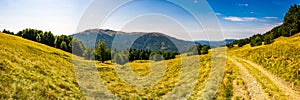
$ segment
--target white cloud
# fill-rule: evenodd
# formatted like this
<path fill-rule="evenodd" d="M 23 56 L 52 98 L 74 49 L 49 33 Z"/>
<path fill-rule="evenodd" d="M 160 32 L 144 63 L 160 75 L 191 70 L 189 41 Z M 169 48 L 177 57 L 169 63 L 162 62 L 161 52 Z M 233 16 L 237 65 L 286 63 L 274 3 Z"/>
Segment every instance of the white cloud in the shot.
<path fill-rule="evenodd" d="M 256 12 L 250 12 L 250 14 L 254 14 Z"/>
<path fill-rule="evenodd" d="M 215 13 L 215 15 L 219 16 L 223 14 L 220 13 Z"/>
<path fill-rule="evenodd" d="M 250 5 L 248 4 L 238 4 L 238 6 L 243 7 L 248 7 Z"/>
<path fill-rule="evenodd" d="M 240 22 L 253 21 L 258 19 L 254 17 L 240 17 L 231 16 L 223 18 L 226 20 L 237 22 Z"/>
<path fill-rule="evenodd" d="M 275 17 L 267 16 L 263 18 L 267 19 L 277 19 L 279 17 Z"/>

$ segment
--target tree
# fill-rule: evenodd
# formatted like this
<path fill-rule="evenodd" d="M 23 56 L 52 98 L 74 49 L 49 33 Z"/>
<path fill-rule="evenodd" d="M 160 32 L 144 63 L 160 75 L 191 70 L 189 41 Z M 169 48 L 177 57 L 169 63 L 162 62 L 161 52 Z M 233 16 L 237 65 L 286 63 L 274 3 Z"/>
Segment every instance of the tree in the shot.
<path fill-rule="evenodd" d="M 251 38 L 251 42 L 250 43 L 251 47 L 262 45 L 262 35 L 261 34 L 257 34 L 252 37 Z"/>
<path fill-rule="evenodd" d="M 265 44 L 270 44 L 274 41 L 273 38 L 274 40 L 274 35 L 270 33 L 268 34 L 264 34 L 263 36 L 264 44 L 267 45 Z"/>
<path fill-rule="evenodd" d="M 230 43 L 225 45 L 227 46 L 225 47 L 232 48 L 234 47 L 234 44 L 232 43 Z"/>
<path fill-rule="evenodd" d="M 110 59 L 108 58 L 112 57 L 108 54 L 110 54 L 110 50 L 106 47 L 105 42 L 99 42 L 95 49 L 95 53 L 96 59 L 102 62 L 104 62 L 105 61 Z"/>
<path fill-rule="evenodd" d="M 89 60 L 95 60 L 95 58 L 94 49 L 91 47 L 86 47 L 83 54 L 84 58 L 84 59 Z"/>
<path fill-rule="evenodd" d="M 38 35 L 36 37 L 36 42 L 41 42 L 41 37 L 42 36 Z"/>
<path fill-rule="evenodd" d="M 46 45 L 54 47 L 55 38 L 53 34 L 50 32 L 43 32 L 45 33 L 41 34 L 41 43 L 46 44 Z"/>
<path fill-rule="evenodd" d="M 72 40 L 74 39 L 70 36 L 62 35 L 61 36 L 57 36 L 55 37 L 54 46 L 55 47 L 68 52 L 72 53 L 72 43 L 73 45 Z M 62 41 L 63 42 L 65 42 L 66 46 L 65 48 L 61 48 Z"/>
<path fill-rule="evenodd" d="M 84 50 L 85 49 L 83 43 L 80 41 L 76 39 L 73 39 L 73 40 L 72 44 L 73 42 L 72 49 L 72 53 L 79 56 L 83 56 Z"/>
<path fill-rule="evenodd" d="M 60 48 L 65 51 L 67 50 L 67 45 L 65 41 L 63 41 L 62 43 L 61 41 Z"/>
<path fill-rule="evenodd" d="M 209 47 L 207 46 L 203 46 L 201 49 L 201 54 L 208 54 Z"/>
<path fill-rule="evenodd" d="M 4 33 L 14 35 L 14 33 L 8 30 L 5 29 L 1 32 Z"/>

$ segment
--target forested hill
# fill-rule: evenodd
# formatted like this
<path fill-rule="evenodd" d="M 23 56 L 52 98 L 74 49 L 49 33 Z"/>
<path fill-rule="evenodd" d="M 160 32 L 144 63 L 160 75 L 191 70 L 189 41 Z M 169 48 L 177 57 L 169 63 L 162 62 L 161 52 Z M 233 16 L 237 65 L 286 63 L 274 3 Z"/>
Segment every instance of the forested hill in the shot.
<path fill-rule="evenodd" d="M 103 41 L 104 43 L 108 45 L 106 46 L 112 50 L 116 49 L 118 50 L 122 50 L 131 48 L 132 49 L 142 50 L 159 51 L 173 51 L 177 52 L 182 51 L 187 51 L 188 48 L 192 47 L 195 43 L 190 41 L 186 41 L 174 38 L 164 34 L 156 32 L 147 33 L 141 32 L 137 32 L 129 33 L 110 30 L 106 29 L 107 30 L 99 29 L 89 29 L 91 30 L 86 30 L 86 31 L 71 35 L 72 36 L 77 39 L 83 41 L 84 46 L 88 46 L 95 47 L 99 41 Z M 114 47 L 111 46 L 113 45 Z"/>
<path fill-rule="evenodd" d="M 271 30 L 263 34 L 258 34 L 251 36 L 251 37 L 235 41 L 235 42 L 227 44 L 226 46 L 230 48 L 234 47 L 234 45 L 238 45 L 238 47 L 241 47 L 247 44 L 250 44 L 252 47 L 257 46 L 264 44 L 269 44 L 273 42 L 274 42 L 275 39 L 282 36 L 287 37 L 291 36 L 299 32 L 300 32 L 300 5 L 296 5 L 296 4 L 291 6 L 286 14 L 285 13 L 283 24 L 279 26 L 275 27 Z"/>

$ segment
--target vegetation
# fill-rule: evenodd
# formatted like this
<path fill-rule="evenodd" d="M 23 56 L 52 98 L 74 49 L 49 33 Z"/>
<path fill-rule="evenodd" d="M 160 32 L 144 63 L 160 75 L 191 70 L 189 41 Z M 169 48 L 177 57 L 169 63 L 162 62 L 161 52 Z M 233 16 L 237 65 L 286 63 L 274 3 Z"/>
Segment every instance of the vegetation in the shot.
<path fill-rule="evenodd" d="M 244 58 L 263 66 L 266 69 L 272 73 L 282 78 L 287 81 L 289 85 L 298 91 L 300 91 L 300 87 L 299 89 L 300 83 L 300 76 L 299 72 L 300 68 L 300 60 L 299 56 L 300 50 L 300 46 L 298 45 L 300 40 L 300 34 L 298 34 L 291 37 L 281 37 L 277 39 L 273 43 L 269 45 L 252 48 L 251 49 L 249 45 L 247 45 L 242 48 L 233 50 L 232 54 L 236 55 L 236 56 Z"/>
<path fill-rule="evenodd" d="M 217 93 L 214 98 L 217 99 L 221 99 L 232 100 L 230 99 L 234 96 L 233 83 L 234 85 L 233 81 L 236 80 L 237 80 L 239 73 L 240 75 L 238 68 L 238 67 L 228 60 L 227 61 L 225 71 L 225 73 L 222 83 L 217 92 Z"/>
<path fill-rule="evenodd" d="M 264 42 L 265 46 L 266 44 L 270 44 L 275 41 L 273 40 L 282 36 L 287 37 L 292 36 L 299 32 L 300 32 L 300 21 L 299 23 L 300 17 L 300 5 L 295 5 L 297 4 L 293 5 L 292 5 L 289 10 L 285 15 L 284 20 L 282 25 L 276 27 L 269 31 L 264 34 L 258 34 L 254 35 L 249 38 L 248 38 L 237 40 L 235 42 L 227 44 L 226 46 L 229 48 L 231 48 L 236 44 L 240 47 L 245 46 L 243 45 L 249 44 L 253 47 L 262 45 Z"/>
<path fill-rule="evenodd" d="M 72 98 L 75 99 L 79 99 L 83 98 L 83 96 L 79 89 L 79 87 L 75 78 L 73 70 L 72 58 L 71 54 L 58 49 L 53 48 L 39 43 L 27 40 L 11 35 L 0 33 L 0 82 L 0 99 L 68 99 Z M 80 59 L 79 57 L 75 57 L 75 59 Z"/>
<path fill-rule="evenodd" d="M 188 51 L 187 55 L 189 56 L 196 55 L 208 54 L 209 49 L 212 49 L 210 47 L 206 45 L 196 44 L 196 45 L 189 48 Z"/>
<path fill-rule="evenodd" d="M 80 56 L 84 56 L 85 59 L 92 60 L 97 60 L 103 62 L 108 60 L 112 60 L 112 56 L 115 59 L 113 59 L 116 63 L 121 64 L 123 64 L 129 61 L 140 60 L 149 60 L 149 58 L 155 58 L 152 60 L 159 61 L 158 56 L 159 54 L 160 55 L 165 59 L 173 59 L 178 53 L 174 52 L 170 52 L 158 51 L 153 52 L 148 50 L 135 50 L 137 49 L 122 50 L 119 52 L 115 50 L 111 50 L 106 46 L 105 42 L 99 41 L 99 42 L 95 48 L 91 47 L 85 47 L 82 42 L 70 36 L 62 35 L 58 36 L 54 36 L 50 31 L 48 32 L 44 32 L 40 30 L 32 29 L 25 29 L 23 30 L 18 32 L 16 35 L 21 37 L 27 39 L 51 46 L 74 54 Z M 3 31 L 9 34 L 14 34 L 4 29 Z M 205 51 L 201 50 L 203 51 L 201 52 L 207 52 Z M 119 54 L 122 53 L 124 54 Z M 156 57 L 151 57 L 154 56 Z M 129 60 L 124 60 L 127 59 Z"/>
<path fill-rule="evenodd" d="M 218 65 L 216 68 L 212 67 L 213 59 L 227 59 L 224 57 L 213 57 L 209 51 L 210 47 L 206 45 L 199 45 L 189 48 L 189 52 L 185 55 L 175 52 L 160 50 L 154 51 L 138 49 L 110 50 L 106 43 L 101 41 L 94 47 L 86 47 L 78 40 L 66 35 L 55 36 L 50 32 L 45 32 L 33 29 L 26 29 L 15 34 L 7 30 L 2 31 L 8 34 L 0 33 L 0 99 L 85 99 L 80 90 L 79 86 L 75 77 L 73 60 L 96 63 L 96 67 L 99 75 L 108 89 L 116 96 L 122 99 L 161 99 L 173 91 L 175 96 L 186 97 L 193 99 L 199 99 L 205 94 L 209 94 L 204 98 L 208 99 L 214 96 L 212 99 L 238 99 L 242 97 L 247 97 L 247 93 L 240 95 L 233 89 L 240 87 L 244 87 L 243 80 L 239 78 L 240 73 L 237 67 L 232 62 L 227 61 L 225 69 L 224 77 L 212 78 L 209 79 L 210 75 L 222 74 L 217 71 L 222 69 L 222 65 Z M 299 23 L 300 9 L 299 5 L 293 5 L 286 15 L 283 24 L 264 34 L 257 34 L 248 38 L 242 39 L 226 45 L 227 47 L 232 48 L 236 45 L 239 47 L 229 50 L 228 54 L 233 55 L 250 60 L 261 65 L 267 70 L 273 74 L 281 78 L 296 91 L 300 92 L 300 45 L 298 45 L 300 41 L 300 33 L 296 34 L 300 30 Z M 266 76 L 262 74 L 259 70 L 240 60 L 237 61 L 241 62 L 262 87 L 269 97 L 277 99 L 287 99 L 285 94 Z M 130 84 L 124 79 L 120 78 L 123 76 L 129 79 L 135 79 L 130 75 L 125 74 L 121 76 L 117 73 L 117 69 L 121 69 L 121 71 L 127 71 L 132 70 L 135 75 L 146 77 L 150 75 L 151 79 L 158 77 L 157 81 L 146 80 L 144 84 L 137 85 L 147 86 L 150 88 L 141 87 Z M 175 90 L 176 86 L 186 85 L 193 82 L 197 83 L 190 97 L 185 92 L 189 87 L 182 88 L 181 90 Z M 218 78 L 222 78 L 221 85 L 217 88 L 213 87 L 217 84 L 210 84 L 212 88 L 205 89 L 208 81 L 218 82 Z M 189 73 L 182 73 L 183 68 L 183 64 L 188 67 Z M 185 78 L 194 75 L 193 72 L 199 73 L 197 78 Z M 156 39 L 159 34 L 153 34 L 149 37 Z M 89 88 L 93 89 L 95 84 L 87 84 Z M 139 47 L 143 47 L 142 43 L 134 44 Z M 92 91 L 92 95 L 97 94 L 99 91 Z M 215 95 L 211 90 L 217 90 Z M 152 73 L 159 73 L 157 77 Z M 91 74 L 88 71 L 83 74 Z M 193 70 L 198 67 L 200 70 Z M 188 64 L 183 62 L 188 60 Z M 142 40 L 147 37 L 141 37 Z M 140 80 L 131 80 L 134 82 Z M 263 44 L 269 45 L 259 46 Z M 247 89 L 242 90 L 247 92 Z"/>
<path fill-rule="evenodd" d="M 157 61 L 173 59 L 175 58 L 175 55 L 179 54 L 175 52 L 153 51 L 143 50 L 130 49 L 128 50 L 116 51 L 112 51 L 113 61 L 119 64 L 124 64 L 128 62 L 128 61 L 132 61 L 130 62 L 137 60 L 150 60 Z"/>
<path fill-rule="evenodd" d="M 8 30 L 5 29 L 1 32 L 4 33 L 14 35 L 14 33 Z"/>
<path fill-rule="evenodd" d="M 13 33 L 8 30 L 4 29 L 3 32 L 4 33 L 5 33 L 22 37 L 23 38 L 31 40 L 37 42 L 53 47 L 66 51 L 72 53 L 73 49 L 74 51 L 75 49 L 74 54 L 79 56 L 83 56 L 83 52 L 85 48 L 84 47 L 81 41 L 78 40 L 70 36 L 63 35 L 59 36 L 54 36 L 50 31 L 48 32 L 44 32 L 40 30 L 32 29 L 25 29 L 21 31 L 20 31 L 16 34 Z"/>
<path fill-rule="evenodd" d="M 0 98 L 25 99 L 36 98 L 43 99 L 69 99 L 73 98 L 78 99 L 83 99 L 83 95 L 81 93 L 73 72 L 72 55 L 69 53 L 41 44 L 10 35 L 7 35 L 0 33 L 0 42 L 1 52 L 0 57 L 5 59 L 0 59 L 1 70 L 0 79 Z M 105 85 L 117 96 L 123 99 L 132 99 L 136 98 L 143 99 L 158 99 L 170 92 L 176 86 L 176 82 L 178 82 L 181 74 L 181 60 L 191 61 L 188 66 L 200 67 L 200 70 L 192 70 L 195 71 L 200 71 L 198 79 L 194 80 L 197 84 L 192 96 L 189 98 L 199 98 L 199 93 L 204 86 L 210 72 L 210 66 L 211 54 L 198 56 L 182 57 L 158 62 L 143 60 L 136 60 L 126 64 L 113 66 L 111 63 L 103 63 L 97 62 L 97 67 L 100 76 L 103 80 Z M 148 75 L 151 71 L 149 66 L 166 67 L 165 75 L 158 81 L 158 83 L 150 88 L 140 88 L 129 85 L 117 76 L 115 69 L 117 67 L 122 68 L 126 68 L 130 67 L 137 75 L 144 76 Z M 231 65 L 227 65 L 225 78 L 222 84 L 225 84 L 220 87 L 216 96 L 218 98 L 230 98 L 232 95 L 231 87 L 232 81 L 235 77 L 235 70 Z M 91 52 L 84 51 L 84 56 L 89 56 Z M 89 47 L 84 50 L 93 51 L 93 49 Z M 161 69 L 157 70 L 152 70 L 152 72 L 161 72 Z M 80 60 L 84 60 L 76 56 L 75 59 Z M 20 41 L 20 43 L 16 43 L 13 41 Z M 182 81 L 189 82 L 189 79 Z M 163 53 L 160 55 L 169 55 Z M 183 85 L 188 83 L 179 83 Z M 198 59 L 201 63 L 197 63 Z M 193 74 L 185 74 L 189 76 Z M 184 91 L 178 91 L 179 93 Z M 157 52 L 151 54 L 156 54 Z M 9 44 L 11 45 L 4 45 Z"/>
<path fill-rule="evenodd" d="M 278 87 L 267 77 L 261 72 L 257 69 L 245 62 L 240 60 L 237 61 L 241 62 L 244 65 L 252 76 L 254 76 L 254 77 L 257 81 L 257 82 L 261 84 L 262 88 L 269 97 L 274 99 L 281 100 L 287 99 L 285 94 L 282 90 L 281 92 Z"/>
<path fill-rule="evenodd" d="M 111 60 L 111 51 L 106 47 L 105 42 L 100 42 L 96 47 L 94 53 L 95 51 L 95 56 L 97 61 L 98 60 L 102 62 L 102 63 L 107 60 Z"/>
<path fill-rule="evenodd" d="M 142 50 L 130 49 L 118 51 L 116 50 L 112 50 L 108 49 L 105 43 L 106 42 L 99 42 L 95 49 L 91 48 L 93 47 L 88 47 L 84 53 L 85 60 L 86 59 L 93 59 L 94 53 L 95 55 L 95 59 L 102 62 L 110 60 L 118 64 L 124 64 L 130 61 L 131 62 L 137 60 L 150 60 L 159 61 L 164 59 L 166 60 L 175 58 L 175 55 L 179 54 L 175 52 L 151 51 L 147 50 Z"/>

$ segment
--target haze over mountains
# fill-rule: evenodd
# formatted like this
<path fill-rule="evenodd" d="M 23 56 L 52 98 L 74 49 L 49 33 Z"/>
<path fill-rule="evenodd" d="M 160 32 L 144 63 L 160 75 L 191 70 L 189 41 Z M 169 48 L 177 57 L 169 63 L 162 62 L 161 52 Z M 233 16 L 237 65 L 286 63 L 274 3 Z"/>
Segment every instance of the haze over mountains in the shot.
<path fill-rule="evenodd" d="M 187 41 L 178 39 L 158 32 L 152 32 L 148 33 L 144 32 L 134 32 L 130 33 L 119 31 L 115 31 L 107 29 L 91 29 L 82 32 L 71 35 L 72 36 L 83 42 L 84 45 L 87 46 L 95 47 L 96 46 L 98 42 L 103 41 L 108 45 L 106 46 L 112 50 L 116 49 L 117 50 L 122 50 L 130 48 L 133 49 L 140 49 L 154 51 L 169 51 L 182 52 L 186 52 L 188 48 L 189 48 L 195 45 L 195 43 L 205 45 L 210 45 L 210 43 L 212 47 L 218 47 L 222 45 L 225 45 L 225 43 L 230 43 L 234 41 L 233 39 L 229 39 L 224 41 L 213 41 L 215 42 L 203 40 L 199 41 Z"/>

